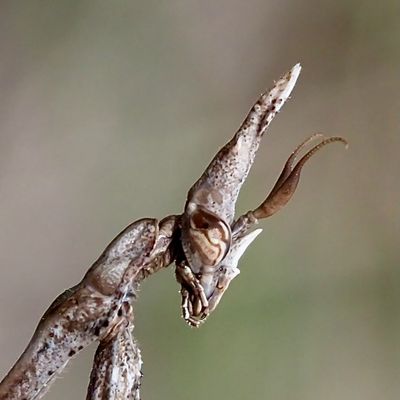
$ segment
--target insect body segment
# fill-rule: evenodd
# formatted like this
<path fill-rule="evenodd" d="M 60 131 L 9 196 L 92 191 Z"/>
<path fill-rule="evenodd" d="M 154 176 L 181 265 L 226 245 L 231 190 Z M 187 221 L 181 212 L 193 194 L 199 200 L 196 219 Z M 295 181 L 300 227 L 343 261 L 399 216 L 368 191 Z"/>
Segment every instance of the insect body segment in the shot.
<path fill-rule="evenodd" d="M 137 221 L 130 225 L 115 238 L 89 270 L 81 282 L 58 297 L 44 314 L 31 340 L 23 354 L 0 384 L 0 400 L 15 400 L 19 399 L 36 400 L 43 396 L 47 387 L 73 357 L 96 340 L 102 341 L 120 322 L 120 314 L 131 294 L 135 293 L 138 284 L 146 275 L 145 271 L 153 271 L 165 266 L 162 261 L 170 262 L 169 253 L 173 235 L 165 231 L 176 223 L 173 216 L 159 223 L 154 219 L 145 219 Z M 161 261 L 156 257 L 159 252 L 164 257 Z"/>
<path fill-rule="evenodd" d="M 300 64 L 296 64 L 292 69 L 278 80 L 272 89 L 262 94 L 252 108 L 237 132 L 234 136 L 215 156 L 208 166 L 203 174 L 190 190 L 188 194 L 188 203 L 192 202 L 203 207 L 207 210 L 214 213 L 229 224 L 233 223 L 235 211 L 235 204 L 240 190 L 254 161 L 255 156 L 262 138 L 270 123 L 290 96 L 301 70 Z"/>
<path fill-rule="evenodd" d="M 210 311 L 208 302 L 213 293 L 223 293 L 220 289 L 216 289 L 218 281 L 230 281 L 235 274 L 226 274 L 225 278 L 221 279 L 221 271 L 226 269 L 222 264 L 232 245 L 231 225 L 234 221 L 235 205 L 240 189 L 246 178 L 252 165 L 261 140 L 269 124 L 288 98 L 302 69 L 298 63 L 289 72 L 279 79 L 271 90 L 261 95 L 252 108 L 236 134 L 216 155 L 200 178 L 189 191 L 184 213 L 182 217 L 182 227 L 181 242 L 187 265 L 178 265 L 176 272 L 178 279 L 182 285 L 182 307 L 185 320 L 190 324 L 196 326 L 199 319 L 203 321 Z M 240 248 L 239 242 L 240 238 L 236 238 L 236 248 Z M 213 301 L 214 308 L 219 301 Z"/>
<path fill-rule="evenodd" d="M 55 377 L 65 366 L 69 360 L 94 341 L 100 342 L 95 358 L 89 387 L 87 400 L 124 399 L 138 400 L 141 377 L 141 361 L 140 352 L 132 336 L 133 314 L 130 303 L 135 296 L 140 282 L 148 276 L 174 262 L 176 277 L 181 286 L 181 305 L 183 318 L 189 325 L 197 327 L 215 310 L 231 282 L 240 272 L 238 265 L 242 255 L 260 233 L 262 229 L 253 229 L 258 220 L 272 216 L 288 203 L 296 190 L 303 166 L 316 152 L 329 143 L 346 141 L 340 137 L 322 138 L 322 134 L 314 135 L 298 146 L 288 159 L 273 189 L 258 207 L 235 219 L 235 207 L 239 192 L 251 168 L 261 140 L 271 121 L 289 97 L 302 68 L 297 64 L 275 84 L 271 90 L 261 95 L 234 136 L 216 155 L 201 176 L 188 192 L 183 214 L 168 216 L 159 222 L 152 218 L 145 218 L 132 223 L 115 238 L 88 271 L 81 282 L 57 298 L 44 315 L 24 353 L 0 384 L 0 400 L 39 400 Z M 306 145 L 317 138 L 322 139 L 296 163 L 297 156 Z"/>
<path fill-rule="evenodd" d="M 288 98 L 302 68 L 297 64 L 277 82 L 269 92 L 262 94 L 251 110 L 236 134 L 216 155 L 200 178 L 190 190 L 182 219 L 181 241 L 185 259 L 178 264 L 176 274 L 181 287 L 183 318 L 192 326 L 199 326 L 216 307 L 230 283 L 239 273 L 237 266 L 239 259 L 249 245 L 261 231 L 249 232 L 259 220 L 273 215 L 285 206 L 293 195 L 297 187 L 303 166 L 316 152 L 329 143 L 338 142 L 347 143 L 341 136 L 324 139 L 307 153 L 296 163 L 296 159 L 300 151 L 309 143 L 318 138 L 322 138 L 321 134 L 312 135 L 297 147 L 289 157 L 274 187 L 260 206 L 234 220 L 235 205 L 241 187 L 247 176 L 252 165 L 263 134 L 276 114 Z"/>
<path fill-rule="evenodd" d="M 140 400 L 140 395 L 139 390 L 141 383 L 142 374 L 141 369 L 142 364 L 140 351 L 137 346 L 132 337 L 133 322 L 133 315 L 132 306 L 126 302 L 122 304 L 120 316 L 118 322 L 108 334 L 101 340 L 95 355 L 86 400 Z"/>

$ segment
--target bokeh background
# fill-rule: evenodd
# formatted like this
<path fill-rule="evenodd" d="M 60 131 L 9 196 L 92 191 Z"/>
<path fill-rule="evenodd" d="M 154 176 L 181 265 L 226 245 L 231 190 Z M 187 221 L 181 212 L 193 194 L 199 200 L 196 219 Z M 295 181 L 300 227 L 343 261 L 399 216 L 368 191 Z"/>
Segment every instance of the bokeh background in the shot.
<path fill-rule="evenodd" d="M 400 303 L 399 224 L 400 5 L 399 1 L 291 1 L 283 0 L 215 1 L 61 1 L 0 2 L 0 376 L 4 376 L 26 345 L 42 313 L 60 292 L 76 283 L 109 242 L 125 225 L 143 216 L 162 217 L 182 210 L 187 190 L 219 148 L 234 133 L 258 94 L 299 60 L 304 68 L 291 100 L 270 127 L 237 208 L 243 212 L 258 204 L 275 180 L 291 150 L 305 137 L 317 131 L 330 135 L 344 135 L 351 143 L 348 151 L 338 144 L 325 149 L 306 166 L 298 191 L 285 210 L 263 223 L 264 231 L 242 260 L 242 272 L 208 322 L 197 331 L 186 327 L 180 317 L 178 287 L 171 267 L 145 282 L 136 309 L 136 332 L 144 359 L 143 399 L 363 399 L 398 399 L 400 395 Z M 94 346 L 72 362 L 55 384 L 45 399 L 84 399 Z"/>

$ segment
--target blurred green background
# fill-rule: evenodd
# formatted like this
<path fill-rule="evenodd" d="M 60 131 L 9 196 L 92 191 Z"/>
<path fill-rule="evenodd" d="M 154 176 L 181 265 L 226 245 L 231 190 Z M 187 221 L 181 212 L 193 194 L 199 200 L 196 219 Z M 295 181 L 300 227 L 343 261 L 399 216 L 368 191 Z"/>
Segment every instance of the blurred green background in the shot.
<path fill-rule="evenodd" d="M 144 216 L 162 217 L 182 210 L 187 191 L 217 150 L 234 133 L 258 94 L 298 61 L 304 68 L 291 100 L 271 126 L 238 204 L 239 213 L 257 205 L 276 179 L 290 151 L 304 138 L 314 132 L 345 136 L 350 142 L 349 151 L 332 144 L 306 166 L 298 191 L 285 210 L 263 223 L 264 231 L 242 260 L 240 274 L 209 321 L 198 330 L 189 329 L 180 318 L 178 287 L 171 267 L 145 282 L 136 309 L 136 332 L 144 359 L 143 399 L 176 399 L 398 399 L 400 395 L 400 304 L 399 227 L 400 3 L 396 1 L 289 1 L 285 0 L 213 1 L 45 1 L 0 2 L 0 376 L 4 376 L 26 345 L 42 313 L 60 292 L 76 283 L 109 242 L 127 223 Z M 75 359 L 53 386 L 46 399 L 84 399 L 94 347 Z"/>

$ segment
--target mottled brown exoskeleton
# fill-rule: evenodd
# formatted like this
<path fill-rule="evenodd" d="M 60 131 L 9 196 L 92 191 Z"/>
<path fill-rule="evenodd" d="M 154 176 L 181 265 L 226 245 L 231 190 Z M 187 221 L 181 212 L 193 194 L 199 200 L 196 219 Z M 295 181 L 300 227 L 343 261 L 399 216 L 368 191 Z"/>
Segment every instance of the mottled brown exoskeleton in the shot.
<path fill-rule="evenodd" d="M 181 286 L 183 316 L 190 325 L 197 326 L 215 309 L 231 280 L 239 274 L 237 266 L 240 256 L 262 230 L 249 231 L 261 219 L 266 218 L 277 212 L 290 200 L 296 189 L 302 168 L 308 159 L 326 144 L 338 141 L 346 143 L 343 138 L 333 137 L 322 140 L 296 163 L 296 158 L 301 150 L 311 141 L 322 137 L 318 134 L 312 136 L 296 148 L 287 161 L 281 174 L 271 192 L 260 206 L 235 220 L 235 206 L 240 189 L 246 178 L 252 165 L 261 140 L 269 124 L 288 98 L 295 84 L 301 69 L 299 63 L 278 81 L 270 91 L 263 94 L 252 108 L 236 134 L 216 155 L 200 178 L 189 191 L 182 220 L 181 241 L 185 256 L 181 262 L 177 264 L 176 273 Z"/>
<path fill-rule="evenodd" d="M 274 187 L 264 201 L 255 209 L 235 219 L 235 206 L 239 192 L 249 172 L 261 140 L 269 124 L 288 98 L 297 80 L 301 67 L 297 64 L 267 92 L 262 94 L 235 135 L 216 155 L 200 178 L 189 191 L 183 214 L 169 216 L 160 221 L 149 218 L 136 221 L 118 235 L 88 271 L 81 282 L 58 297 L 43 316 L 26 350 L 0 384 L 0 400 L 37 399 L 43 396 L 53 379 L 65 366 L 69 360 L 94 341 L 100 341 L 95 357 L 86 400 L 123 399 L 139 399 L 142 363 L 139 350 L 132 336 L 133 316 L 131 301 L 136 295 L 138 285 L 145 277 L 175 262 L 177 280 L 181 284 L 182 316 L 190 326 L 199 326 L 214 311 L 230 283 L 239 274 L 238 261 L 252 241 L 261 233 L 261 229 L 251 230 L 259 220 L 273 215 L 287 203 L 295 192 L 303 166 L 312 155 L 325 145 L 334 142 L 347 142 L 339 136 L 323 139 L 321 135 L 314 135 L 298 146 L 288 159 Z M 311 141 L 317 139 L 321 141 L 296 162 L 299 152 Z"/>

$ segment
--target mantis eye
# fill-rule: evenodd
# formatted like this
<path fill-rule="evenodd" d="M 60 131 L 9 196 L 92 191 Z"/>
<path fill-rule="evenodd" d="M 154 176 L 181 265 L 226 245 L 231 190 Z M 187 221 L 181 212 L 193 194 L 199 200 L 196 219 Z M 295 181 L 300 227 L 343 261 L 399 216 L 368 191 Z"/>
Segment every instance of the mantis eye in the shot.
<path fill-rule="evenodd" d="M 228 224 L 216 215 L 192 203 L 186 210 L 182 231 L 182 242 L 184 252 L 190 266 L 194 273 L 206 273 L 212 271 L 207 271 L 207 267 L 213 267 L 220 263 L 226 255 L 231 245 L 231 230 Z"/>

